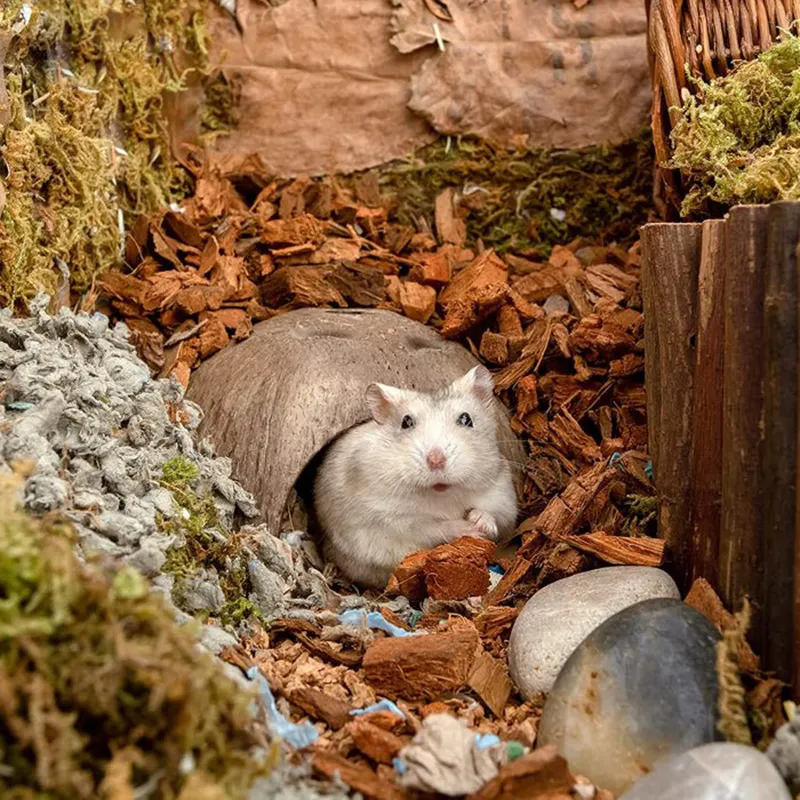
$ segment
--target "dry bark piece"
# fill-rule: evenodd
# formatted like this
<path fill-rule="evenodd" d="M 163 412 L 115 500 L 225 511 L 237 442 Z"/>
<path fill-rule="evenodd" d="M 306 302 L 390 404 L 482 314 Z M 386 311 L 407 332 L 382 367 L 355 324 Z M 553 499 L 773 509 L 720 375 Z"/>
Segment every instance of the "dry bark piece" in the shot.
<path fill-rule="evenodd" d="M 500 308 L 497 315 L 498 332 L 508 337 L 523 336 L 523 329 L 519 313 L 513 305 L 507 304 Z"/>
<path fill-rule="evenodd" d="M 430 286 L 426 286 L 410 281 L 402 281 L 399 287 L 399 301 L 405 315 L 411 319 L 426 324 L 435 311 L 436 297 L 436 290 Z"/>
<path fill-rule="evenodd" d="M 384 780 L 380 779 L 374 771 L 362 764 L 356 764 L 336 754 L 326 751 L 319 751 L 314 754 L 312 765 L 316 772 L 328 778 L 333 778 L 337 776 L 352 789 L 361 793 L 366 797 L 376 800 L 402 800 L 408 796 L 402 789 Z"/>
<path fill-rule="evenodd" d="M 582 319 L 573 330 L 570 336 L 570 344 L 575 351 L 581 353 L 591 362 L 605 362 L 635 351 L 636 341 L 627 331 L 610 322 L 605 321 L 593 314 Z"/>
<path fill-rule="evenodd" d="M 421 550 L 407 556 L 395 570 L 390 579 L 386 590 L 388 594 L 406 596 L 411 602 L 418 603 L 427 596 L 437 600 L 459 600 L 484 594 L 489 584 L 488 564 L 497 547 L 493 542 L 475 537 L 465 536 L 430 550 Z"/>
<path fill-rule="evenodd" d="M 440 546 L 430 551 L 424 565 L 425 581 L 428 595 L 435 600 L 460 600 L 472 597 L 482 596 L 488 590 L 490 579 L 488 565 L 497 547 L 493 542 L 473 537 L 463 537 Z"/>
<path fill-rule="evenodd" d="M 512 685 L 506 664 L 483 650 L 475 659 L 468 681 L 469 686 L 481 699 L 498 719 L 502 719 L 504 711 L 512 690 Z"/>
<path fill-rule="evenodd" d="M 477 792 L 469 796 L 469 800 L 517 800 L 524 798 L 531 800 L 567 800 L 571 797 L 574 778 L 569 771 L 566 760 L 558 754 L 555 745 L 547 745 L 501 767 L 498 775 Z"/>
<path fill-rule="evenodd" d="M 345 702 L 324 692 L 311 688 L 301 688 L 293 691 L 288 695 L 289 701 L 314 719 L 324 721 L 332 730 L 338 730 L 352 720 L 349 711 L 349 705 Z"/>
<path fill-rule="evenodd" d="M 444 286 L 450 281 L 453 261 L 453 249 L 447 246 L 441 248 L 434 253 L 421 255 L 415 258 L 416 263 L 409 272 L 409 277 L 413 280 L 423 284 L 438 287 Z"/>
<path fill-rule="evenodd" d="M 709 582 L 703 578 L 698 578 L 693 583 L 685 599 L 686 603 L 694 608 L 711 621 L 722 634 L 735 625 L 734 615 L 727 610 Z M 753 651 L 746 639 L 742 639 L 738 653 L 739 669 L 746 673 L 753 674 L 759 671 L 759 658 Z"/>
<path fill-rule="evenodd" d="M 188 315 L 193 316 L 205 310 L 216 310 L 220 308 L 225 296 L 224 290 L 216 286 L 190 286 L 179 291 L 175 297 L 175 305 L 179 310 Z"/>
<path fill-rule="evenodd" d="M 357 720 L 347 725 L 347 731 L 352 738 L 357 749 L 367 757 L 380 764 L 391 764 L 393 760 L 405 746 L 406 742 L 394 734 L 364 720 Z"/>
<path fill-rule="evenodd" d="M 467 298 L 453 300 L 448 303 L 442 333 L 447 338 L 452 338 L 467 332 L 476 325 L 484 320 L 502 306 L 508 296 L 509 288 L 504 282 L 480 286 L 471 291 Z"/>
<path fill-rule="evenodd" d="M 230 342 L 225 326 L 219 318 L 209 318 L 208 322 L 200 332 L 199 336 L 200 350 L 200 355 L 203 359 L 207 358 L 226 347 Z"/>
<path fill-rule="evenodd" d="M 483 639 L 498 639 L 507 637 L 519 613 L 519 609 L 505 606 L 490 606 L 483 609 L 474 619 L 474 623 Z"/>
<path fill-rule="evenodd" d="M 604 532 L 595 532 L 585 534 L 568 536 L 565 540 L 569 545 L 581 551 L 597 557 L 608 564 L 659 567 L 663 565 L 665 556 L 665 544 L 664 540 L 645 537 L 627 537 L 610 535 Z"/>
<path fill-rule="evenodd" d="M 493 250 L 489 249 L 475 258 L 472 262 L 454 276 L 447 287 L 440 294 L 439 301 L 445 306 L 454 301 L 471 299 L 478 290 L 494 285 L 508 283 L 508 273 L 506 264 L 495 254 Z"/>
<path fill-rule="evenodd" d="M 460 248 L 464 245 L 466 238 L 466 225 L 463 219 L 456 216 L 454 192 L 451 188 L 447 188 L 438 195 L 435 201 L 435 218 L 436 230 L 441 244 L 451 244 Z"/>
<path fill-rule="evenodd" d="M 521 296 L 532 303 L 540 303 L 546 301 L 551 295 L 564 293 L 563 279 L 550 268 L 530 274 L 512 283 L 512 288 Z"/>
<path fill-rule="evenodd" d="M 404 559 L 393 572 L 386 587 L 386 593 L 393 596 L 400 595 L 405 596 L 411 602 L 418 605 L 427 595 L 424 569 L 431 550 L 421 550 L 411 554 Z"/>
<path fill-rule="evenodd" d="M 232 332 L 232 338 L 237 341 L 247 338 L 250 334 L 253 328 L 250 316 L 245 309 L 229 308 L 224 308 L 209 314 L 210 318 L 218 319 L 224 326 L 227 330 Z"/>
<path fill-rule="evenodd" d="M 406 727 L 406 720 L 393 712 L 388 711 L 376 711 L 361 715 L 360 720 L 368 723 L 381 729 L 392 733 Z"/>
<path fill-rule="evenodd" d="M 551 254 L 548 260 L 552 266 L 561 269 L 580 270 L 582 266 L 580 261 L 572 250 L 565 246 L 557 245 L 552 248 Z"/>
<path fill-rule="evenodd" d="M 303 244 L 322 244 L 325 240 L 325 226 L 321 221 L 308 214 L 290 218 L 266 221 L 261 226 L 261 240 L 272 247 L 284 247 Z"/>
<path fill-rule="evenodd" d="M 144 295 L 148 287 L 146 283 L 133 276 L 124 274 L 117 270 L 109 270 L 102 275 L 98 280 L 99 285 L 112 297 L 139 305 L 141 305 Z"/>
<path fill-rule="evenodd" d="M 261 284 L 261 300 L 268 307 L 295 306 L 329 306 L 346 307 L 347 303 L 339 290 L 330 283 L 331 267 L 280 267 Z"/>
<path fill-rule="evenodd" d="M 575 419 L 563 409 L 550 421 L 550 434 L 553 441 L 560 450 L 572 458 L 591 464 L 601 460 L 602 455 L 599 447 L 591 437 L 585 433 Z"/>
<path fill-rule="evenodd" d="M 163 367 L 165 362 L 164 339 L 163 335 L 153 323 L 146 319 L 130 318 L 125 321 L 131 332 L 131 341 L 134 345 L 140 358 L 153 370 L 157 372 Z"/>
<path fill-rule="evenodd" d="M 392 699 L 402 698 L 408 700 L 433 700 L 448 692 L 455 692 L 465 688 L 476 656 L 479 638 L 475 628 L 410 637 L 389 638 L 377 640 L 366 650 L 362 665 L 364 680 L 380 694 Z"/>
<path fill-rule="evenodd" d="M 509 360 L 509 349 L 508 338 L 504 335 L 487 330 L 483 334 L 480 345 L 480 354 L 483 359 L 491 363 L 499 366 L 503 366 L 507 364 Z"/>

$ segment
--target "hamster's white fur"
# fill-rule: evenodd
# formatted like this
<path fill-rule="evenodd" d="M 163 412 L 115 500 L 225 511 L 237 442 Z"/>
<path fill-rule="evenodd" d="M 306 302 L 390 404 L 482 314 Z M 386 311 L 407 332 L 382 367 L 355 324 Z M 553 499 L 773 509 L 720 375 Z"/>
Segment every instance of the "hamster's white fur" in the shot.
<path fill-rule="evenodd" d="M 373 383 L 367 390 L 367 403 L 374 419 L 352 428 L 331 445 L 319 469 L 314 486 L 314 505 L 325 536 L 325 554 L 349 578 L 360 585 L 384 588 L 392 571 L 406 555 L 423 548 L 430 548 L 467 534 L 497 540 L 513 532 L 517 514 L 517 501 L 510 468 L 498 446 L 491 374 L 479 365 L 446 388 L 431 395 Z"/>

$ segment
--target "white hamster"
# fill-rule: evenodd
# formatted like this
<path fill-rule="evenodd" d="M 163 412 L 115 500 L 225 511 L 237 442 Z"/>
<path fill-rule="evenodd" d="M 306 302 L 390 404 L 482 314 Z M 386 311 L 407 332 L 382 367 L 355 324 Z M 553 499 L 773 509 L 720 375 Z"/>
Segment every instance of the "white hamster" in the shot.
<path fill-rule="evenodd" d="M 410 553 L 468 535 L 498 540 L 513 532 L 517 516 L 517 501 L 511 470 L 498 445 L 492 377 L 487 368 L 478 365 L 443 390 L 428 394 L 377 384 L 369 385 L 365 398 L 373 419 L 347 431 L 331 445 L 319 468 L 314 484 L 314 504 L 324 535 L 325 554 L 352 582 L 383 589 L 395 567 Z"/>

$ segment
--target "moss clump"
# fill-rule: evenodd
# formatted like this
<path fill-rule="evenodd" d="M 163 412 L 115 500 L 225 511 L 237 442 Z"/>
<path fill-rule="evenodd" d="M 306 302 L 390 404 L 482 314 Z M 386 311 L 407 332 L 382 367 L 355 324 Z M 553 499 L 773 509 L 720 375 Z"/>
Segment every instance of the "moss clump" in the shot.
<path fill-rule="evenodd" d="M 7 168 L 6 193 L 0 228 L 0 259 L 2 266 L 0 301 L 4 306 L 12 304 L 19 298 L 31 296 L 41 289 L 54 294 L 63 279 L 80 291 L 87 289 L 96 273 L 114 265 L 119 257 L 121 242 L 117 213 L 116 187 L 117 163 L 112 142 L 100 133 L 103 127 L 92 98 L 63 83 L 53 84 L 42 113 L 30 118 L 25 115 L 21 84 L 17 76 L 11 76 L 8 81 L 12 118 L 6 129 L 2 151 Z"/>
<path fill-rule="evenodd" d="M 126 0 L 43 0 L 35 5 L 28 25 L 12 38 L 6 71 L 14 112 L 12 122 L 0 131 L 0 151 L 7 161 L 16 161 L 9 171 L 9 195 L 3 217 L 5 235 L 0 236 L 0 301 L 4 305 L 29 298 L 41 289 L 52 293 L 68 269 L 68 287 L 77 292 L 87 291 L 96 275 L 120 263 L 122 228 L 133 217 L 180 200 L 189 189 L 190 176 L 172 155 L 164 101 L 208 73 L 208 52 L 203 13 L 209 0 L 148 0 L 132 4 Z M 15 22 L 21 3 L 16 0 L 0 15 L 0 31 L 7 31 Z"/>
<path fill-rule="evenodd" d="M 168 486 L 183 489 L 198 479 L 200 475 L 200 470 L 196 464 L 184 456 L 177 456 L 164 464 L 162 468 L 162 483 Z"/>
<path fill-rule="evenodd" d="M 181 586 L 185 580 L 201 569 L 212 571 L 219 575 L 221 589 L 227 601 L 218 615 L 222 624 L 237 624 L 247 619 L 262 621 L 263 616 L 258 607 L 248 600 L 249 578 L 243 554 L 242 536 L 225 530 L 210 492 L 197 485 L 199 474 L 197 466 L 183 456 L 178 456 L 163 465 L 161 485 L 170 490 L 177 507 L 176 512 L 170 520 L 160 519 L 159 526 L 164 533 L 175 536 L 181 544 L 169 550 L 163 570 L 175 578 L 174 594 L 181 603 Z"/>
<path fill-rule="evenodd" d="M 238 81 L 229 78 L 221 71 L 206 80 L 204 87 L 205 103 L 201 109 L 200 115 L 202 138 L 205 144 L 212 145 L 215 139 L 236 127 L 239 121 L 238 108 L 240 92 L 241 88 Z"/>
<path fill-rule="evenodd" d="M 0 794 L 7 798 L 62 798 L 133 797 L 135 789 L 149 783 L 152 798 L 188 798 L 189 785 L 213 787 L 222 798 L 242 797 L 262 768 L 249 754 L 256 741 L 248 708 L 251 699 L 226 677 L 212 657 L 198 651 L 192 636 L 177 626 L 158 599 L 148 594 L 143 578 L 126 569 L 109 576 L 81 563 L 74 557 L 72 531 L 52 520 L 34 520 L 17 508 L 15 477 L 0 477 L 0 765 Z M 186 771 L 187 758 L 195 767 Z"/>
<path fill-rule="evenodd" d="M 741 203 L 767 203 L 779 200 L 800 199 L 800 39 L 787 33 L 782 40 L 753 61 L 742 64 L 725 77 L 706 83 L 701 80 L 696 81 L 698 96 L 686 95 L 681 118 L 672 131 L 673 156 L 670 166 L 681 170 L 690 187 L 682 205 L 681 213 L 686 216 L 705 210 L 708 203 L 730 206 Z"/>
<path fill-rule="evenodd" d="M 543 150 L 508 151 L 477 140 L 442 140 L 419 151 L 406 161 L 392 164 L 380 170 L 379 183 L 394 198 L 398 220 L 409 225 L 429 214 L 436 196 L 445 188 L 453 187 L 463 192 L 465 205 L 471 210 L 467 220 L 468 235 L 473 241 L 479 238 L 499 251 L 533 249 L 547 256 L 553 245 L 566 243 L 579 236 L 601 242 L 627 244 L 635 239 L 638 226 L 646 222 L 650 206 L 653 159 L 649 132 L 643 132 L 637 139 L 612 147 L 593 147 L 576 150 Z"/>

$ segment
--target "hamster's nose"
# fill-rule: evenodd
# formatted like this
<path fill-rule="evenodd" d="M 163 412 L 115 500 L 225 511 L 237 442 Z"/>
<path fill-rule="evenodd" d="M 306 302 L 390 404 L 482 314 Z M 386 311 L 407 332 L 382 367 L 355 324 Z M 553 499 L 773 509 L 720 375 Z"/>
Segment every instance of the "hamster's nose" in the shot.
<path fill-rule="evenodd" d="M 427 453 L 426 460 L 428 465 L 431 470 L 440 470 L 444 468 L 446 458 L 444 452 L 438 448 L 434 448 Z"/>

